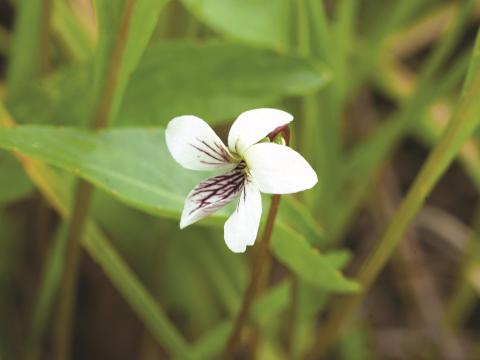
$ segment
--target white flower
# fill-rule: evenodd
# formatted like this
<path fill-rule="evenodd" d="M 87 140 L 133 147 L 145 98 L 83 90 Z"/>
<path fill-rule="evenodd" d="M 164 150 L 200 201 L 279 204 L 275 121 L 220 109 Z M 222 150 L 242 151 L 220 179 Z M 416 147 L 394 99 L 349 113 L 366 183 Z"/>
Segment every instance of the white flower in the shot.
<path fill-rule="evenodd" d="M 234 122 L 229 132 L 228 149 L 206 122 L 196 116 L 188 115 L 177 117 L 170 121 L 165 132 L 168 149 L 175 160 L 185 168 L 193 170 L 225 170 L 223 174 L 209 178 L 196 186 L 187 196 L 180 223 L 181 229 L 211 214 L 237 198 L 237 207 L 224 225 L 224 236 L 227 246 L 234 252 L 244 252 L 247 245 L 253 245 L 258 231 L 262 209 L 260 192 L 271 194 L 284 194 L 298 192 L 313 187 L 318 181 L 316 173 L 302 156 L 287 146 L 269 142 L 260 142 L 276 129 L 285 125 L 293 120 L 292 115 L 280 110 L 263 108 L 244 112 Z"/>

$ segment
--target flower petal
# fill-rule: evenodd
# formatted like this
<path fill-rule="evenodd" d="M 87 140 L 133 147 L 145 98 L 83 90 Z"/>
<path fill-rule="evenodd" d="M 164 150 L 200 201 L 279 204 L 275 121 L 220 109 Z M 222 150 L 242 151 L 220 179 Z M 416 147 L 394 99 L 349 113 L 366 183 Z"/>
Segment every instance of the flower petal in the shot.
<path fill-rule="evenodd" d="M 261 195 L 255 183 L 247 180 L 240 195 L 236 209 L 226 222 L 224 226 L 224 235 L 226 244 L 231 251 L 238 253 L 244 252 L 247 245 L 253 245 L 257 236 L 262 210 Z"/>
<path fill-rule="evenodd" d="M 257 183 L 261 192 L 273 194 L 283 194 L 299 192 L 313 187 L 318 181 L 316 173 L 304 158 L 298 153 L 292 149 L 286 146 L 272 143 L 260 143 L 252 146 L 245 152 L 244 157 L 247 164 L 248 170 Z"/>
<path fill-rule="evenodd" d="M 231 167 L 229 160 L 230 158 L 228 150 L 220 139 L 206 122 L 195 116 L 187 115 L 174 118 L 169 123 L 165 132 L 167 146 L 173 158 L 185 168 L 193 170 L 212 170 Z"/>
<path fill-rule="evenodd" d="M 245 180 L 245 164 L 241 163 L 233 170 L 224 174 L 213 177 L 201 182 L 189 193 L 185 201 L 180 223 L 180 228 L 184 228 L 189 225 L 211 214 L 218 210 L 239 196 L 243 188 Z"/>
<path fill-rule="evenodd" d="M 281 110 L 266 108 L 260 108 L 247 111 L 239 115 L 231 127 L 228 138 L 228 145 L 230 150 L 239 154 L 242 155 L 247 148 L 261 140 L 274 130 L 279 127 L 287 124 L 293 120 L 293 115 Z"/>

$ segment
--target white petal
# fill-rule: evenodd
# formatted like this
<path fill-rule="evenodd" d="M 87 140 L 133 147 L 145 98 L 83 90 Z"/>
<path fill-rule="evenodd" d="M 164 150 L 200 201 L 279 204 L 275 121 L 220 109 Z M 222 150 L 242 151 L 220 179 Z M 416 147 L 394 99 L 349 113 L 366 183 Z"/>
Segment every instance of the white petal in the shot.
<path fill-rule="evenodd" d="M 245 181 L 244 164 L 241 164 L 231 171 L 224 174 L 213 177 L 201 182 L 189 193 L 185 201 L 180 223 L 180 228 L 184 228 L 189 225 L 211 214 L 218 210 L 239 196 L 242 190 Z"/>
<path fill-rule="evenodd" d="M 272 143 L 260 143 L 252 146 L 248 149 L 244 155 L 249 171 L 257 183 L 261 192 L 273 194 L 283 194 L 299 192 L 313 187 L 318 181 L 317 175 L 305 159 L 298 153 L 292 149 L 286 146 Z"/>
<path fill-rule="evenodd" d="M 250 181 L 246 181 L 242 192 L 240 195 L 236 209 L 226 222 L 224 226 L 224 235 L 226 244 L 231 251 L 238 253 L 244 252 L 247 245 L 253 245 L 257 236 L 262 210 L 261 195 L 256 185 Z"/>
<path fill-rule="evenodd" d="M 206 122 L 195 116 L 187 115 L 174 118 L 169 123 L 165 132 L 167 146 L 173 158 L 185 168 L 193 170 L 212 170 L 230 167 L 228 150 L 220 139 Z"/>
<path fill-rule="evenodd" d="M 266 108 L 260 108 L 247 111 L 239 115 L 231 127 L 228 138 L 228 145 L 230 150 L 241 155 L 250 146 L 256 143 L 265 137 L 274 130 L 279 127 L 287 124 L 293 120 L 293 115 L 281 110 Z"/>

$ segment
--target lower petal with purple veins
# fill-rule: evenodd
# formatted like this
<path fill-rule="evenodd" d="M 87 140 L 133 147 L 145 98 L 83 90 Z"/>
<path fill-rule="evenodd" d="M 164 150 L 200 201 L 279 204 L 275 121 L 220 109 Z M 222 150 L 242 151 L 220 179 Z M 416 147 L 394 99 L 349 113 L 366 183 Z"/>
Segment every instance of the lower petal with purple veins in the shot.
<path fill-rule="evenodd" d="M 240 163 L 236 168 L 231 171 L 224 174 L 213 177 L 201 182 L 189 193 L 186 199 L 180 223 L 180 228 L 184 228 L 189 225 L 215 212 L 223 207 L 239 196 L 243 189 L 245 181 L 245 163 Z"/>

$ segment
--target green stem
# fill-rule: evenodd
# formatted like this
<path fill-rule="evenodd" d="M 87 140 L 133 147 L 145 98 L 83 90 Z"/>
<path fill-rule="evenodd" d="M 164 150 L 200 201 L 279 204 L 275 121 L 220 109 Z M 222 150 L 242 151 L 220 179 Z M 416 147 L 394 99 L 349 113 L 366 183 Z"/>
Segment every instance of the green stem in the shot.
<path fill-rule="evenodd" d="M 74 310 L 76 301 L 78 270 L 81 257 L 80 248 L 80 242 L 82 238 L 86 221 L 90 199 L 93 188 L 89 183 L 80 180 L 78 187 L 75 200 L 75 204 L 67 235 L 64 264 L 64 274 L 59 294 L 58 310 L 58 315 L 56 327 L 56 339 L 55 358 L 59 360 L 69 359 L 72 335 L 72 327 Z"/>
<path fill-rule="evenodd" d="M 479 122 L 473 115 L 477 113 L 479 109 L 477 98 L 480 92 L 480 71 L 476 71 L 468 89 L 461 98 L 458 109 L 444 135 L 427 160 L 416 180 L 386 230 L 382 239 L 374 251 L 369 256 L 360 270 L 356 280 L 362 285 L 364 293 L 344 298 L 336 304 L 331 318 L 319 335 L 319 342 L 306 354 L 307 358 L 311 358 L 324 351 L 334 343 L 344 325 L 352 316 L 366 291 L 370 288 L 402 239 L 409 226 L 435 184 L 453 160 L 464 141 L 470 136 Z"/>
<path fill-rule="evenodd" d="M 268 266 L 270 261 L 269 252 L 269 246 L 277 213 L 281 195 L 273 195 L 271 199 L 271 203 L 265 227 L 261 238 L 256 249 L 257 253 L 255 258 L 251 275 L 249 285 L 245 293 L 241 308 L 236 318 L 233 330 L 227 342 L 222 358 L 227 359 L 233 358 L 241 339 L 241 334 L 246 322 L 252 305 L 260 287 L 262 279 L 266 278 Z"/>
<path fill-rule="evenodd" d="M 74 201 L 74 209 L 68 231 L 65 259 L 65 269 L 60 287 L 58 316 L 56 326 L 56 334 L 55 354 L 57 360 L 62 360 L 70 358 L 71 340 L 79 266 L 81 254 L 80 249 L 80 241 L 84 232 L 90 202 L 93 189 L 92 185 L 84 180 L 79 180 L 76 197 Z M 118 30 L 117 39 L 111 58 L 111 64 L 107 73 L 92 127 L 96 129 L 107 128 L 117 83 L 117 77 L 125 50 L 133 10 L 136 0 L 127 0 L 124 7 Z"/>

